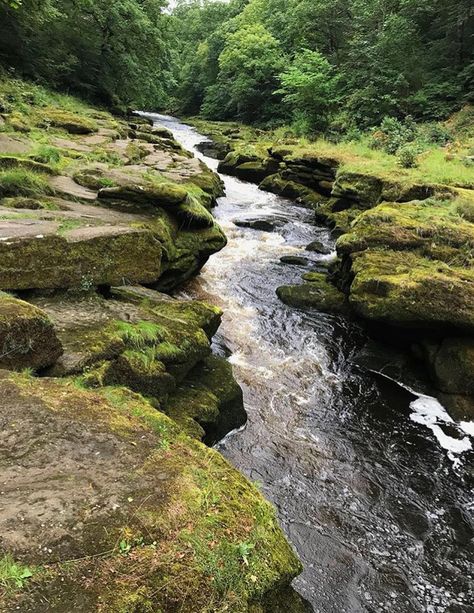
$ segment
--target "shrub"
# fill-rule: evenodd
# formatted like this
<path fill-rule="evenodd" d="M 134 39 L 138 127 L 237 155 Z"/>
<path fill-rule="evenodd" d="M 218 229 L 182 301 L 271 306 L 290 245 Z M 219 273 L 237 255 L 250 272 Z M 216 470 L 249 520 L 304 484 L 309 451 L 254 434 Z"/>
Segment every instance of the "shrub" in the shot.
<path fill-rule="evenodd" d="M 474 223 L 474 202 L 466 200 L 462 200 L 456 205 L 456 210 L 459 216 L 460 216 L 467 221 Z"/>
<path fill-rule="evenodd" d="M 418 166 L 418 157 L 419 151 L 416 146 L 411 144 L 407 144 L 399 149 L 397 154 L 398 162 L 403 168 L 414 168 Z"/>
<path fill-rule="evenodd" d="M 393 117 L 385 117 L 380 126 L 372 132 L 371 146 L 376 149 L 381 149 L 387 153 L 392 154 L 396 154 L 399 149 L 408 143 L 413 142 L 417 135 L 417 126 L 409 116 L 402 122 Z"/>

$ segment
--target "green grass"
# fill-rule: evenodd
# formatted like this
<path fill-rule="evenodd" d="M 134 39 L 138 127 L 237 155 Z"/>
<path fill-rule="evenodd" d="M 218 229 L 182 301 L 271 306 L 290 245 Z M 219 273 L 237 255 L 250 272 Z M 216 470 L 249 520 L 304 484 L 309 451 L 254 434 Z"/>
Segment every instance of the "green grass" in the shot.
<path fill-rule="evenodd" d="M 163 341 L 166 335 L 166 330 L 163 326 L 147 321 L 141 321 L 135 324 L 131 324 L 126 322 L 121 321 L 116 323 L 117 332 L 128 348 L 135 349 L 142 349 Z"/>
<path fill-rule="evenodd" d="M 31 196 L 52 194 L 53 190 L 50 186 L 46 178 L 42 174 L 24 169 L 18 168 L 14 168 L 0 171 L 0 197 L 19 196 Z"/>
<path fill-rule="evenodd" d="M 26 583 L 33 575 L 33 569 L 15 562 L 11 556 L 12 555 L 7 555 L 0 559 L 0 587 L 4 589 L 7 593 L 25 587 Z"/>

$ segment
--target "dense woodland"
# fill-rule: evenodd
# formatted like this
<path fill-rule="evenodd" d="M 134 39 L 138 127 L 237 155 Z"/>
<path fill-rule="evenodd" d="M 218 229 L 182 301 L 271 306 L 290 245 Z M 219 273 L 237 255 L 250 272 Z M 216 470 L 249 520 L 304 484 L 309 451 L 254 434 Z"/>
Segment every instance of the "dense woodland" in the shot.
<path fill-rule="evenodd" d="M 127 106 L 168 110 L 187 115 L 201 114 L 208 119 L 235 119 L 271 127 L 290 123 L 297 133 L 345 134 L 378 125 L 387 116 L 427 121 L 440 119 L 474 98 L 474 0 L 251 0 L 231 0 L 227 3 L 208 0 L 179 0 L 171 13 L 163 0 L 0 0 L 0 62 L 21 74 L 117 108 Z"/>

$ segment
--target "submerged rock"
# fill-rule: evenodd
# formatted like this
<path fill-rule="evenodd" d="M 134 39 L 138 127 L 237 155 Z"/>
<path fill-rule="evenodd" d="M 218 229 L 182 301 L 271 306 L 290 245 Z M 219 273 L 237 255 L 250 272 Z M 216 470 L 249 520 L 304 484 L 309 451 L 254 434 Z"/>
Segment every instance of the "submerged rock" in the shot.
<path fill-rule="evenodd" d="M 260 219 L 238 219 L 233 222 L 236 226 L 244 228 L 248 228 L 260 231 L 267 232 L 273 232 L 279 227 L 283 224 L 281 220 L 269 218 L 267 219 L 262 218 Z"/>
<path fill-rule="evenodd" d="M 331 247 L 325 245 L 321 241 L 315 240 L 308 244 L 305 249 L 308 251 L 314 252 L 323 255 L 328 255 L 332 253 L 332 251 Z"/>
<path fill-rule="evenodd" d="M 300 256 L 288 255 L 289 256 L 284 256 L 280 258 L 280 262 L 286 264 L 304 266 L 308 265 L 309 261 L 308 259 Z"/>
<path fill-rule="evenodd" d="M 344 313 L 348 311 L 347 299 L 345 295 L 328 282 L 326 275 L 321 273 L 308 273 L 302 276 L 306 283 L 301 285 L 285 286 L 278 287 L 276 291 L 277 295 L 281 301 L 290 306 L 301 307 L 312 307 L 323 312 L 336 313 Z"/>

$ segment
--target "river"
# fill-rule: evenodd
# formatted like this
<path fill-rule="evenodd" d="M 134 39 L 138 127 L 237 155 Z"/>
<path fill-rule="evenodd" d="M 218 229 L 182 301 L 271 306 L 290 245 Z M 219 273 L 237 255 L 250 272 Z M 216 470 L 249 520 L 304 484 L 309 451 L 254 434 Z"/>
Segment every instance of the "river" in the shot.
<path fill-rule="evenodd" d="M 356 356 L 368 339 L 360 326 L 346 318 L 289 308 L 276 299 L 275 290 L 279 285 L 297 282 L 308 268 L 280 263 L 280 256 L 303 255 L 311 260 L 310 269 L 324 266 L 334 255 L 323 256 L 304 251 L 305 244 L 317 239 L 333 249 L 335 243 L 327 229 L 315 225 L 312 212 L 283 198 L 259 190 L 255 185 L 224 175 L 226 194 L 213 212 L 229 238 L 228 247 L 210 259 L 200 276 L 188 284 L 179 295 L 211 301 L 224 309 L 223 322 L 215 341 L 215 350 L 230 357 L 236 377 L 243 389 L 248 422 L 244 428 L 230 434 L 216 447 L 237 468 L 260 485 L 262 491 L 275 505 L 282 526 L 304 565 L 304 572 L 293 584 L 318 613 L 394 612 L 463 613 L 474 612 L 473 513 L 472 423 L 454 422 L 431 396 L 425 382 L 414 372 L 405 372 L 398 383 L 358 365 Z M 170 116 L 147 115 L 171 130 L 180 143 L 216 170 L 217 161 L 200 154 L 195 145 L 207 139 Z M 270 218 L 277 224 L 274 233 L 235 226 L 237 219 Z"/>

